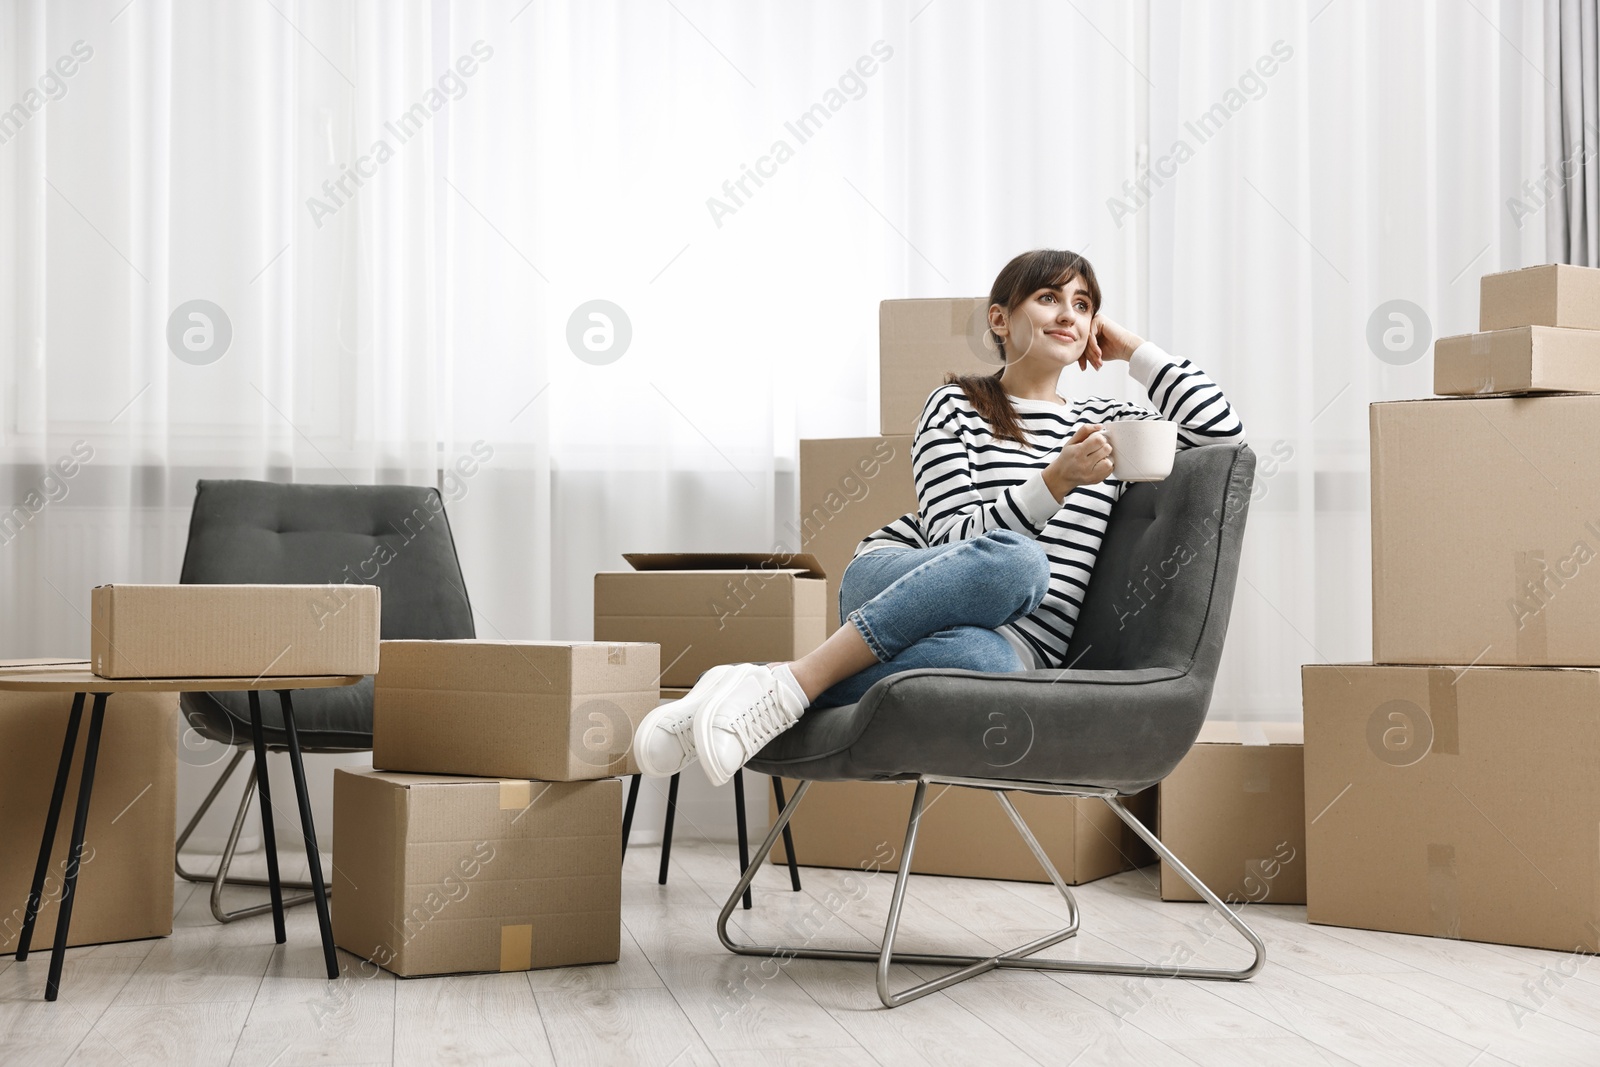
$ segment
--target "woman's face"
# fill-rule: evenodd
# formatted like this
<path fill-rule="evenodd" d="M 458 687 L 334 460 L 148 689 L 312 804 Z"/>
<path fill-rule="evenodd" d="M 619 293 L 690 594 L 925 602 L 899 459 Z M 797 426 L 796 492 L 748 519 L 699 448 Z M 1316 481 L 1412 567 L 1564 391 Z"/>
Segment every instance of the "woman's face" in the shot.
<path fill-rule="evenodd" d="M 1008 312 L 997 304 L 990 307 L 990 327 L 1005 342 L 1008 362 L 1031 356 L 1064 366 L 1076 363 L 1084 353 L 1094 312 L 1089 294 L 1080 277 L 1074 275 L 1061 285 L 1039 289 Z"/>

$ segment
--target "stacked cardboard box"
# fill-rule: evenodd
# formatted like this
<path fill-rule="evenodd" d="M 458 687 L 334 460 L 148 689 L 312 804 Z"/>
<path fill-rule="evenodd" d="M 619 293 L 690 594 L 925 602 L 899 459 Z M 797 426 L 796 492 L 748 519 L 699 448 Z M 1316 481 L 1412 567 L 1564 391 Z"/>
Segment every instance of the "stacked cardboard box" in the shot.
<path fill-rule="evenodd" d="M 374 689 L 374 771 L 339 769 L 335 775 L 334 936 L 338 945 L 402 976 L 512 970 L 616 961 L 620 950 L 621 775 L 635 773 L 630 742 L 640 719 L 659 702 L 660 648 L 650 643 L 442 641 L 384 641 Z"/>
<path fill-rule="evenodd" d="M 1584 331 L 1558 342 L 1600 366 L 1600 310 L 1600 271 L 1555 265 L 1483 278 L 1480 334 L 1436 348 L 1436 391 L 1513 393 L 1507 396 L 1451 396 L 1371 405 L 1374 651 L 1372 663 L 1307 665 L 1302 670 L 1305 727 L 1308 919 L 1313 922 L 1586 952 L 1600 950 L 1600 861 L 1594 829 L 1600 819 L 1600 581 L 1594 562 L 1600 542 L 1600 478 L 1591 461 L 1600 443 L 1600 395 L 1524 395 L 1550 389 L 1600 386 L 1580 357 L 1577 377 L 1557 377 L 1541 357 L 1555 331 Z M 1501 330 L 1531 339 L 1507 348 Z"/>

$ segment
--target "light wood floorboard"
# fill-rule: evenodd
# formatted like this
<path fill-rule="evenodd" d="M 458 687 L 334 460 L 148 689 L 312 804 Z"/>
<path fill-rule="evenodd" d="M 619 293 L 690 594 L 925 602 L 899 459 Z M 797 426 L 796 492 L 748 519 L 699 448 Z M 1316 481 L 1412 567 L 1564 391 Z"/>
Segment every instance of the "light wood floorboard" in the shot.
<path fill-rule="evenodd" d="M 658 847 L 632 848 L 624 868 L 621 955 L 619 963 L 534 972 L 401 980 L 341 951 L 341 978 L 327 981 L 311 907 L 288 912 L 288 944 L 274 945 L 269 915 L 220 926 L 211 918 L 207 888 L 177 882 L 173 937 L 69 950 L 59 1002 L 41 999 L 49 955 L 0 959 L 0 1060 L 7 1064 L 234 1064 L 240 1067 L 457 1064 L 554 1065 L 646 1064 L 719 1067 L 900 1064 L 1130 1064 L 1439 1065 L 1447 1067 L 1600 1063 L 1600 967 L 1584 955 L 1307 925 L 1302 905 L 1250 905 L 1241 912 L 1268 944 L 1268 966 L 1249 983 L 1195 982 L 1012 970 L 990 973 L 893 1010 L 880 1007 L 870 964 L 730 955 L 715 940 L 715 918 L 736 877 L 736 849 L 684 839 L 675 848 L 668 886 L 657 885 Z M 1081 933 L 1046 952 L 1064 958 L 1157 961 L 1183 950 L 1212 965 L 1236 965 L 1249 957 L 1231 928 L 1208 922 L 1204 905 L 1162 903 L 1153 867 L 1074 888 L 1082 913 Z M 1010 948 L 1063 925 L 1065 904 L 1049 885 L 921 876 L 912 881 L 901 924 L 902 949 L 986 953 Z M 881 937 L 894 876 L 803 867 L 801 892 L 791 892 L 786 868 L 767 866 L 755 881 L 756 910 L 734 910 L 734 936 L 760 944 L 871 948 Z M 939 974 L 941 968 L 895 966 L 890 975 L 897 988 Z M 303 874 L 304 859 L 284 852 L 285 877 Z M 229 906 L 263 898 L 239 891 Z"/>

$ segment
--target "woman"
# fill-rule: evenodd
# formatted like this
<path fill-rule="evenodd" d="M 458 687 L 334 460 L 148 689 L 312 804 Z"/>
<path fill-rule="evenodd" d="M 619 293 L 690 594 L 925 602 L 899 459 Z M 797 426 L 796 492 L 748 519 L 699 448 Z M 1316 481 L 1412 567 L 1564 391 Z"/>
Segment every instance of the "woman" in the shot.
<path fill-rule="evenodd" d="M 840 581 L 841 626 L 818 648 L 795 662 L 721 665 L 705 672 L 689 694 L 648 714 L 635 734 L 636 757 L 643 774 L 668 777 L 699 758 L 713 784 L 719 785 L 809 709 L 855 703 L 877 680 L 899 671 L 932 667 L 997 672 L 1066 667 L 1065 654 L 1111 511 L 1126 484 L 1111 476 L 1113 454 L 1102 424 L 1119 420 L 1164 418 L 1179 424 L 1178 448 L 1240 441 L 1244 430 L 1220 389 L 1196 368 L 1097 313 L 1102 297 L 1091 264 L 1072 251 L 1036 250 L 1015 257 L 997 276 L 990 295 L 989 329 L 1006 365 L 995 376 L 950 376 L 926 401 L 914 437 L 912 462 L 919 507 L 863 539 Z M 1107 360 L 1124 360 L 1160 410 L 1105 397 L 1069 401 L 1055 391 L 1067 365 L 1099 368 Z"/>

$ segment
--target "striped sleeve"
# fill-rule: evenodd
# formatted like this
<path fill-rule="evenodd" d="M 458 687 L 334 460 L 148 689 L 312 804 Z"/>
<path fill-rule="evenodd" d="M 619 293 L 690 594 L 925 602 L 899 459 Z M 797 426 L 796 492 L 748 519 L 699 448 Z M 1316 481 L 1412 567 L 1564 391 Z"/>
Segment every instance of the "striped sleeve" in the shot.
<path fill-rule="evenodd" d="M 1187 359 L 1175 359 L 1151 341 L 1139 346 L 1129 359 L 1129 374 L 1139 381 L 1160 411 L 1153 411 L 1137 403 L 1122 402 L 1106 421 L 1125 419 L 1166 419 L 1178 424 L 1178 450 L 1211 444 L 1232 443 L 1244 440 L 1244 428 L 1219 387 Z"/>
<path fill-rule="evenodd" d="M 1032 470 L 1025 478 L 1000 490 L 993 501 L 985 501 L 978 489 L 970 451 L 957 433 L 961 417 L 970 411 L 970 403 L 958 385 L 945 385 L 934 391 L 923 410 L 913 444 L 913 470 L 920 525 L 930 546 L 953 543 L 979 536 L 988 530 L 1007 529 L 1036 538 L 1060 506 L 1046 485 L 1041 470 Z"/>

